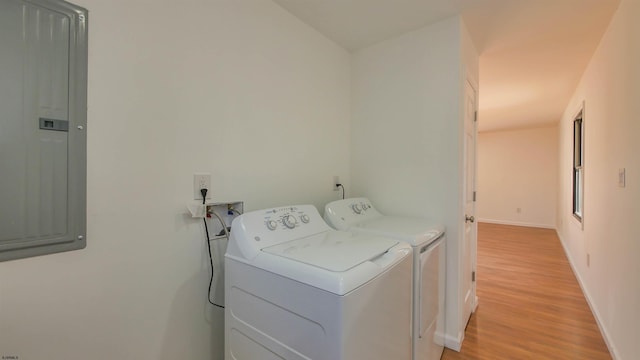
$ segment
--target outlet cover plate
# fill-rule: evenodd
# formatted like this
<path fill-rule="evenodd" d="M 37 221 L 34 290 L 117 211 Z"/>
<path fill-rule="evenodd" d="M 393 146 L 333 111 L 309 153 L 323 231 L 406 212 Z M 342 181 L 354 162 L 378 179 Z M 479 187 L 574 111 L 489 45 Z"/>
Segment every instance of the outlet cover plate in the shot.
<path fill-rule="evenodd" d="M 624 168 L 620 168 L 618 171 L 618 186 L 622 188 L 624 188 L 626 185 L 626 169 Z"/>
<path fill-rule="evenodd" d="M 195 173 L 194 176 L 194 196 L 193 194 L 195 200 L 202 200 L 202 196 L 200 190 L 205 187 L 208 191 L 205 199 L 211 199 L 212 192 L 211 189 L 211 175 L 207 173 Z"/>

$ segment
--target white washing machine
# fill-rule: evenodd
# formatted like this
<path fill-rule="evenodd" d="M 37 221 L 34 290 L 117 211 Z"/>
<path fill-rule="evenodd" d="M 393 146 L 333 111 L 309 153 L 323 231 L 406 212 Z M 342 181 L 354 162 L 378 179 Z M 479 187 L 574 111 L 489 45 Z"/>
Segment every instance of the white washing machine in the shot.
<path fill-rule="evenodd" d="M 230 239 L 225 257 L 225 359 L 243 360 L 302 359 L 325 360 L 402 360 L 411 358 L 411 336 L 410 332 L 412 284 L 410 280 L 412 269 L 411 247 L 395 239 L 333 230 L 324 221 L 313 205 L 301 205 L 248 212 L 233 220 Z"/>
<path fill-rule="evenodd" d="M 395 238 L 412 246 L 414 268 L 412 274 L 413 283 L 412 328 L 412 360 L 429 360 L 440 359 L 444 348 L 444 323 L 445 264 L 446 258 L 445 251 L 444 226 L 431 224 L 426 219 L 406 217 L 384 216 L 375 209 L 367 198 L 352 198 L 332 202 L 326 205 L 324 217 L 328 224 L 339 230 L 347 230 L 361 233 Z"/>

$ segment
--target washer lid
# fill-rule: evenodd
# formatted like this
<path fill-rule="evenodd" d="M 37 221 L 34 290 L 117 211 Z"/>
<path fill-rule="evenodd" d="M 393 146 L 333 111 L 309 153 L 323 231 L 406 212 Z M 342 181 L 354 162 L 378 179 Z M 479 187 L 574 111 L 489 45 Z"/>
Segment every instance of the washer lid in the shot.
<path fill-rule="evenodd" d="M 316 235 L 283 243 L 262 249 L 263 252 L 333 272 L 344 272 L 372 259 L 379 257 L 398 244 L 398 240 L 354 234 L 350 232 L 329 231 Z"/>
<path fill-rule="evenodd" d="M 401 240 L 415 246 L 423 245 L 431 242 L 438 238 L 444 231 L 443 226 L 431 224 L 426 220 L 421 218 L 386 216 L 382 216 L 374 219 L 353 224 L 351 229 L 355 231 L 361 231 L 370 234 L 374 234 L 380 236 L 386 236 Z"/>

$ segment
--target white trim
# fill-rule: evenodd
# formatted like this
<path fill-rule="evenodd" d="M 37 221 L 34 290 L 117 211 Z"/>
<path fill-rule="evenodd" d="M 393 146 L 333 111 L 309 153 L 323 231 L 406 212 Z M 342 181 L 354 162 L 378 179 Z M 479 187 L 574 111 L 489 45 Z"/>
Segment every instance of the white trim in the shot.
<path fill-rule="evenodd" d="M 477 221 L 479 222 L 495 224 L 506 225 L 520 226 L 527 227 L 544 228 L 547 229 L 556 229 L 556 225 L 546 224 L 538 224 L 534 223 L 522 222 L 502 220 L 488 219 L 482 218 L 478 218 Z"/>
<path fill-rule="evenodd" d="M 464 335 L 466 330 L 466 326 L 462 331 L 458 332 L 458 337 L 456 338 L 448 334 L 445 335 L 444 340 L 444 346 L 452 350 L 459 352 L 462 348 L 462 343 L 464 340 Z M 477 296 L 474 296 L 474 299 L 472 312 L 475 313 L 478 308 L 479 301 Z M 477 280 L 479 278 L 476 278 L 476 282 Z"/>
<path fill-rule="evenodd" d="M 446 347 L 457 352 L 460 352 L 463 340 L 464 340 L 464 331 L 459 333 L 457 338 L 455 338 L 448 334 L 445 335 L 444 343 L 445 347 Z"/>
<path fill-rule="evenodd" d="M 585 136 L 586 132 L 585 117 L 585 105 L 586 101 L 583 99 L 578 105 L 571 120 L 572 124 L 571 128 L 572 128 L 571 142 L 572 146 L 571 154 L 572 164 L 572 169 L 574 169 L 575 159 L 574 161 L 575 152 L 575 129 L 573 124 L 580 113 L 581 115 L 581 148 L 582 152 L 581 157 L 582 157 L 581 172 L 582 176 L 581 189 L 581 202 L 582 202 L 580 218 L 579 218 L 573 213 L 574 191 L 574 184 L 573 173 L 572 176 L 571 195 L 572 222 L 578 226 L 581 231 L 584 231 L 584 225 L 585 219 L 584 215 L 585 205 L 585 188 L 586 172 L 585 167 L 586 141 Z"/>
<path fill-rule="evenodd" d="M 602 321 L 600 320 L 601 318 L 600 314 L 594 306 L 589 293 L 584 285 L 582 278 L 575 265 L 568 249 L 566 243 L 560 233 L 556 231 L 558 238 L 559 238 L 564 251 L 572 270 L 578 282 L 589 307 L 595 319 L 601 334 L 613 360 L 621 359 Z"/>
<path fill-rule="evenodd" d="M 472 75 L 474 74 L 468 69 L 470 69 L 468 65 L 464 65 L 464 77 L 465 81 L 469 82 L 470 86 L 474 89 L 475 95 L 475 107 L 474 111 L 478 111 L 479 106 L 478 105 L 479 94 L 478 89 L 479 89 L 478 82 Z"/>

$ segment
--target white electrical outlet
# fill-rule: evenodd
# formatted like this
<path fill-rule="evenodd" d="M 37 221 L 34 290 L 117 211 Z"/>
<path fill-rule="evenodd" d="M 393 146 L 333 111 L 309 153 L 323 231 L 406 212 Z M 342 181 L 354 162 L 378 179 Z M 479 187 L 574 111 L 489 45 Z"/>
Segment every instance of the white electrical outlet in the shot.
<path fill-rule="evenodd" d="M 194 176 L 194 200 L 202 200 L 201 189 L 206 188 L 207 192 L 206 199 L 211 199 L 211 175 L 204 173 L 195 173 Z"/>
<path fill-rule="evenodd" d="M 340 181 L 339 176 L 333 176 L 333 180 L 332 187 L 333 191 L 337 191 L 341 188 L 335 185 L 340 183 Z"/>

